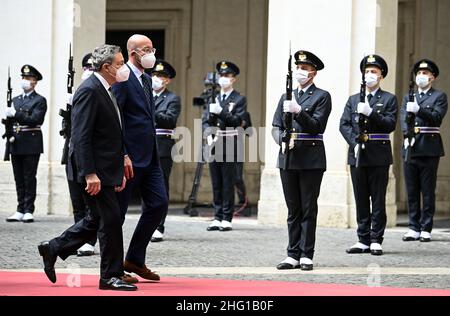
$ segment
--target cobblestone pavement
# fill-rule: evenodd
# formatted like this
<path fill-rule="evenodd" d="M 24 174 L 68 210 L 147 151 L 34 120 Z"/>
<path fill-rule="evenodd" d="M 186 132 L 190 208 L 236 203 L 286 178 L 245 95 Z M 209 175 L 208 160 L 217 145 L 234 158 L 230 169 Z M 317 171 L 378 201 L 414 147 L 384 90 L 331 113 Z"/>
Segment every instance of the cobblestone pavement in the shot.
<path fill-rule="evenodd" d="M 368 255 L 347 255 L 344 250 L 356 241 L 356 233 L 354 229 L 318 228 L 313 272 L 305 272 L 298 270 L 286 272 L 276 270 L 274 266 L 286 256 L 287 232 L 286 227 L 274 227 L 260 226 L 254 218 L 239 217 L 234 220 L 234 230 L 230 232 L 206 232 L 211 217 L 198 217 L 192 218 L 185 215 L 169 213 L 166 223 L 166 232 L 165 241 L 158 243 L 151 243 L 147 252 L 147 265 L 161 273 L 162 277 L 178 275 L 193 277 L 232 279 L 270 280 L 367 285 L 372 284 L 384 286 L 450 289 L 450 236 L 449 229 L 438 229 L 433 232 L 433 239 L 432 243 L 402 242 L 401 237 L 408 228 L 400 227 L 386 230 L 383 247 L 385 254 L 379 257 Z M 0 269 L 42 269 L 42 262 L 37 250 L 37 243 L 55 237 L 72 224 L 72 217 L 48 216 L 38 217 L 34 224 L 8 223 L 4 220 L 9 214 L 0 211 Z M 95 273 L 99 267 L 100 259 L 96 245 L 97 255 L 90 257 L 71 257 L 64 262 L 59 259 L 56 264 L 57 270 L 76 264 L 83 268 L 88 268 Z M 139 217 L 136 213 L 127 216 L 124 226 L 124 239 L 127 246 Z"/>

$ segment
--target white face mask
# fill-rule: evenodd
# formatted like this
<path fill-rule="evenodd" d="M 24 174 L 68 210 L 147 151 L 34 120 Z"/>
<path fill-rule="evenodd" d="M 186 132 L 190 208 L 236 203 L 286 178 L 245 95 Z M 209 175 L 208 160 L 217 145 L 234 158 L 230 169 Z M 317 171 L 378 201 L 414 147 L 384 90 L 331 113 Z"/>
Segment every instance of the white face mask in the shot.
<path fill-rule="evenodd" d="M 421 88 L 425 88 L 430 82 L 430 78 L 426 75 L 422 74 L 418 74 L 420 75 L 417 75 L 415 80 L 418 87 L 419 86 Z"/>
<path fill-rule="evenodd" d="M 117 82 L 123 82 L 128 80 L 130 74 L 130 70 L 126 65 L 122 65 L 121 67 L 116 70 L 116 74 L 115 77 Z M 114 66 L 111 67 L 115 68 Z"/>
<path fill-rule="evenodd" d="M 93 71 L 88 69 L 86 70 L 82 73 L 81 79 L 82 81 L 86 80 L 89 76 L 93 74 Z"/>
<path fill-rule="evenodd" d="M 156 76 L 153 76 L 152 79 L 152 89 L 156 91 L 159 91 L 164 85 L 163 80 Z"/>
<path fill-rule="evenodd" d="M 26 90 L 30 90 L 32 88 L 31 83 L 32 82 L 26 79 L 22 79 L 21 83 L 21 87 L 24 91 Z"/>
<path fill-rule="evenodd" d="M 218 81 L 218 83 L 221 87 L 222 89 L 226 89 L 230 87 L 231 87 L 231 78 L 227 77 L 220 77 Z"/>
<path fill-rule="evenodd" d="M 366 85 L 367 86 L 371 88 L 377 85 L 379 77 L 376 74 L 372 73 L 368 73 L 364 75 L 366 76 L 365 77 Z"/>
<path fill-rule="evenodd" d="M 156 61 L 156 58 L 153 52 L 148 54 L 143 55 L 145 56 L 141 56 L 138 54 L 140 57 L 140 62 L 142 66 L 144 69 L 148 69 L 153 68 Z"/>
<path fill-rule="evenodd" d="M 294 79 L 298 81 L 300 85 L 304 85 L 311 79 L 309 76 L 309 72 L 305 70 L 301 69 L 295 69 L 293 75 Z"/>

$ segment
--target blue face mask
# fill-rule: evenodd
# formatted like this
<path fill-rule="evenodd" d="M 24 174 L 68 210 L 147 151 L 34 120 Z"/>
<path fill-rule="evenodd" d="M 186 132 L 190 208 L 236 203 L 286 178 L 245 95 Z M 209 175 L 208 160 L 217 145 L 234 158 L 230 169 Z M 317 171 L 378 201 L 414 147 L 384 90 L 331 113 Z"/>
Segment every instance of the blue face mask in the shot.
<path fill-rule="evenodd" d="M 420 74 L 416 76 L 416 81 L 415 79 L 417 86 L 419 86 L 421 88 L 425 88 L 430 83 L 430 79 L 427 75 L 421 74 Z"/>

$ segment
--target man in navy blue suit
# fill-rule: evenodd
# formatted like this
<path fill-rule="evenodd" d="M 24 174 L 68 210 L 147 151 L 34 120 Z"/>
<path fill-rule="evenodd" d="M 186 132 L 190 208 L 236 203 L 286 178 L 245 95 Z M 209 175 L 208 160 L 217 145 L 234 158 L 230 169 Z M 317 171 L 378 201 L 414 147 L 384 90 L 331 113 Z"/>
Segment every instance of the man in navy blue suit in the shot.
<path fill-rule="evenodd" d="M 122 214 L 122 220 L 124 221 L 133 189 L 137 186 L 140 190 L 142 198 L 142 214 L 133 234 L 124 263 L 124 271 L 135 273 L 144 279 L 156 281 L 160 279 L 158 275 L 145 266 L 146 250 L 152 236 L 168 207 L 168 201 L 163 174 L 161 169 L 157 152 L 155 122 L 154 114 L 155 109 L 152 91 L 151 77 L 145 73 L 144 69 L 153 67 L 156 59 L 152 41 L 146 36 L 137 34 L 130 37 L 127 43 L 129 59 L 127 63 L 131 73 L 128 81 L 114 85 L 113 90 L 122 109 L 124 122 L 125 156 L 125 175 L 128 181 L 124 191 L 118 194 L 119 201 Z"/>

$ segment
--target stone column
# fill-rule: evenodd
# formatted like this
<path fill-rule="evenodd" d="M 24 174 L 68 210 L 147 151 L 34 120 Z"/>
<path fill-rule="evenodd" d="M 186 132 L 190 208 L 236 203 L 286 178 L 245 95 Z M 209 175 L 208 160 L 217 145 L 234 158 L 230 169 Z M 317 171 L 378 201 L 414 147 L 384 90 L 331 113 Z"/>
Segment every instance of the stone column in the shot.
<path fill-rule="evenodd" d="M 327 156 L 327 170 L 324 176 L 319 201 L 318 224 L 322 226 L 337 227 L 355 226 L 355 207 L 349 169 L 346 163 L 348 146 L 339 131 L 339 120 L 349 95 L 358 92 L 361 79 L 359 63 L 363 56 L 373 52 L 382 54 L 388 52 L 390 71 L 395 74 L 395 56 L 396 38 L 392 36 L 396 26 L 396 12 L 388 1 L 369 0 L 364 2 L 348 0 L 338 1 L 319 0 L 314 2 L 303 0 L 269 1 L 267 73 L 265 163 L 261 179 L 261 191 L 259 203 L 258 219 L 261 224 L 282 224 L 286 222 L 287 210 L 281 188 L 281 182 L 276 165 L 276 154 L 279 149 L 270 134 L 273 115 L 281 95 L 284 91 L 290 40 L 292 44 L 292 52 L 302 49 L 316 53 L 323 61 L 326 67 L 318 73 L 315 82 L 317 86 L 331 93 L 333 106 L 324 137 Z M 390 182 L 389 199 L 389 223 L 395 222 L 395 189 Z M 383 83 L 384 90 L 395 91 L 393 80 Z M 386 14 L 386 19 L 382 18 L 381 14 Z M 388 48 L 381 48 L 386 44 Z"/>

